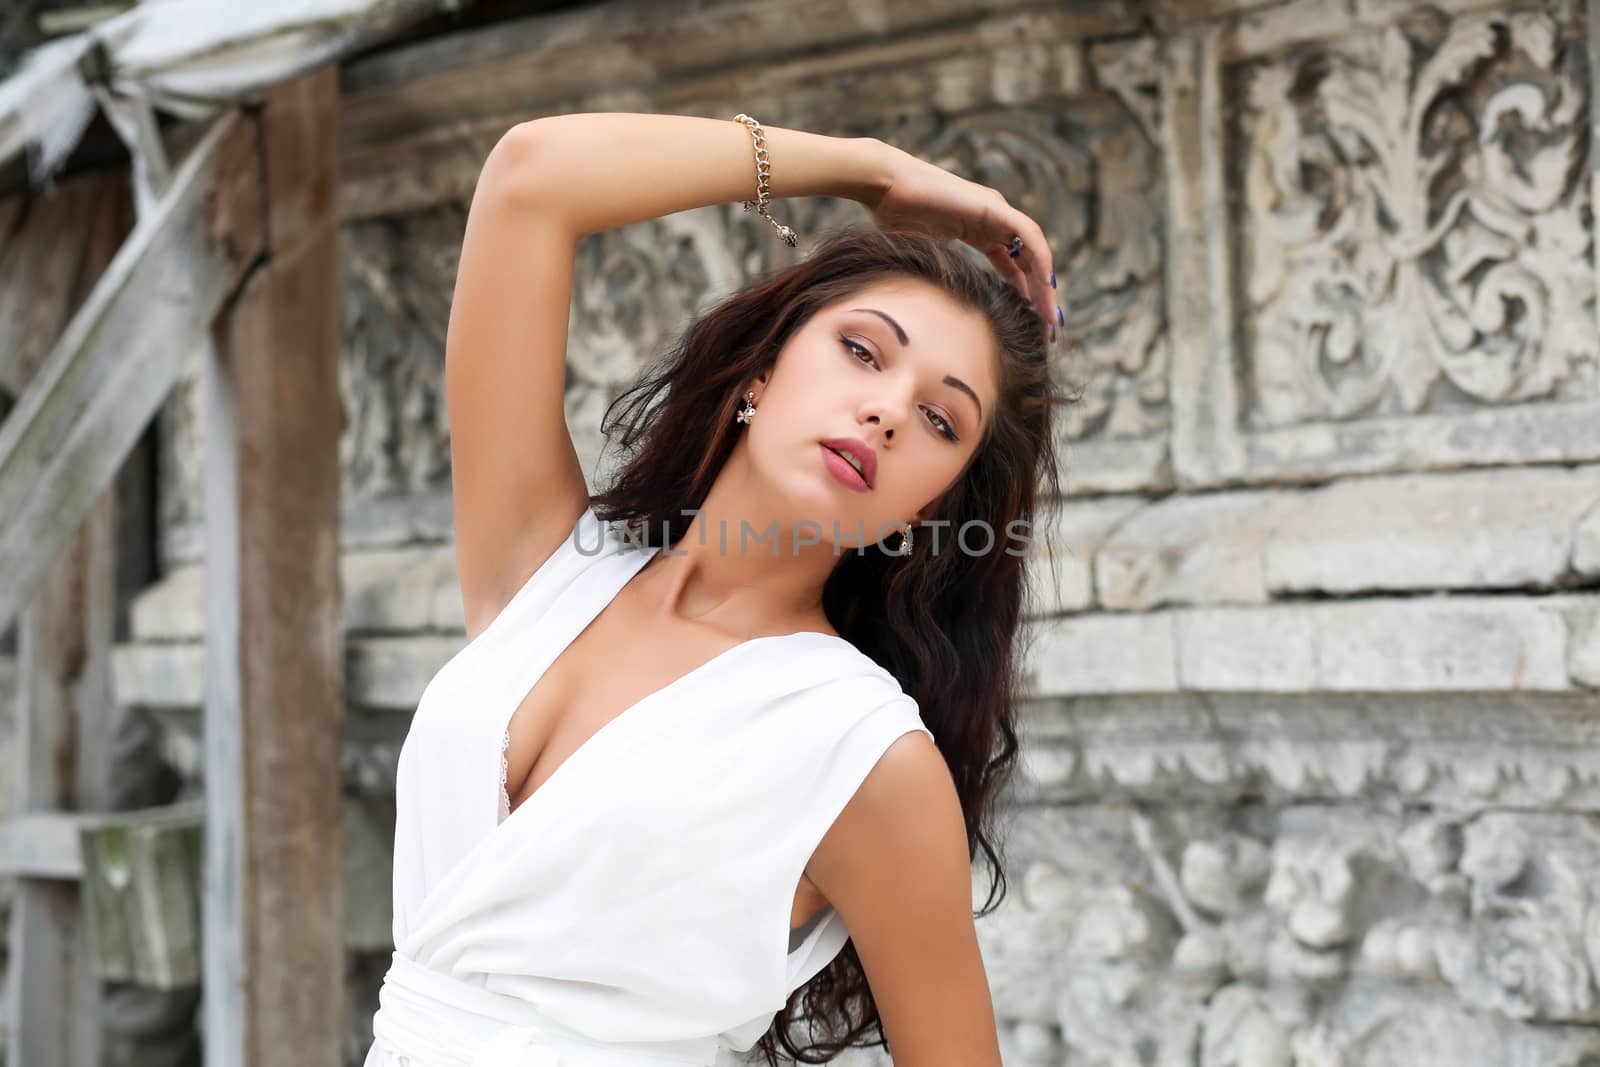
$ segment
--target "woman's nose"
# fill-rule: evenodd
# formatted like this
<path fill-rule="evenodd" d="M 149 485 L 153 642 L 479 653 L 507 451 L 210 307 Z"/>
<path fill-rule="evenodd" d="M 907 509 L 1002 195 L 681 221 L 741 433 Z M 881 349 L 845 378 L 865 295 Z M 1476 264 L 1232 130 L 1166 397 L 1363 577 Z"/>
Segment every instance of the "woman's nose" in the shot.
<path fill-rule="evenodd" d="M 894 430 L 900 426 L 909 424 L 908 420 L 916 417 L 917 403 L 915 383 L 909 380 L 896 382 L 883 381 L 880 388 L 866 400 L 864 408 L 868 415 L 868 421 L 880 428 L 886 441 L 892 438 Z"/>

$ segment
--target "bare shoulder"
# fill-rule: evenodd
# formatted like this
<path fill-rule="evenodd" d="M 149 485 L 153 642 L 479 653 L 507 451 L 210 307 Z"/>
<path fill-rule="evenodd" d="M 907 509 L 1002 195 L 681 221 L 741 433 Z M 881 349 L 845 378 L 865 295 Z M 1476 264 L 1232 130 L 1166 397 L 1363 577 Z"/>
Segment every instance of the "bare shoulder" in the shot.
<path fill-rule="evenodd" d="M 855 877 L 878 870 L 887 849 L 926 874 L 959 865 L 964 880 L 968 869 L 966 834 L 959 799 L 948 767 L 936 744 L 922 731 L 910 731 L 891 742 L 820 843 L 807 869 L 822 888 L 822 880 L 835 882 L 848 894 Z M 839 906 L 830 892 L 829 899 Z"/>
<path fill-rule="evenodd" d="M 1000 1065 L 991 1000 L 973 921 L 971 863 L 962 809 L 951 772 L 941 752 L 926 734 L 912 730 L 890 744 L 822 840 L 806 870 L 809 877 L 844 920 L 868 978 L 897 1067 L 927 1067 L 938 1064 Z"/>

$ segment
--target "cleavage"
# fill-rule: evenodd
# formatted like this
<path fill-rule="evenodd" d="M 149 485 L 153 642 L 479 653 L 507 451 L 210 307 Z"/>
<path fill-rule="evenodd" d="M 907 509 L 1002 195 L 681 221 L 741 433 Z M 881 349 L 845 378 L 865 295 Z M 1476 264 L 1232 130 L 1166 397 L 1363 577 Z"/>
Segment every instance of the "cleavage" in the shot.
<path fill-rule="evenodd" d="M 646 699 L 699 669 L 740 642 L 690 624 L 651 627 L 651 638 L 641 640 L 639 623 L 612 622 L 621 614 L 603 610 L 557 657 L 534 684 L 513 713 L 507 726 L 506 785 L 513 812 L 533 797 L 541 787 L 602 730 L 637 710 L 652 714 L 649 708 L 637 708 Z M 621 662 L 627 669 L 614 669 Z"/>

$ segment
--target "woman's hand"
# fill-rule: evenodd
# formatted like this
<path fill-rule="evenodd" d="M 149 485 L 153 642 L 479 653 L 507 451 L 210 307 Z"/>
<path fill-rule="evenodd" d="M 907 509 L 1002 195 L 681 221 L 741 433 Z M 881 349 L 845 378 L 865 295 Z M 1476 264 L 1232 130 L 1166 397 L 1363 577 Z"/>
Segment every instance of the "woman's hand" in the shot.
<path fill-rule="evenodd" d="M 998 271 L 1028 299 L 1047 327 L 1051 341 L 1055 340 L 1057 326 L 1065 323 L 1057 298 L 1051 251 L 1042 229 L 1028 216 L 1010 205 L 998 191 L 965 179 L 892 146 L 884 146 L 890 150 L 890 180 L 887 187 L 861 198 L 878 228 L 918 231 L 946 240 L 958 239 L 985 254 Z M 1012 237 L 1022 238 L 1022 247 L 1013 254 Z"/>

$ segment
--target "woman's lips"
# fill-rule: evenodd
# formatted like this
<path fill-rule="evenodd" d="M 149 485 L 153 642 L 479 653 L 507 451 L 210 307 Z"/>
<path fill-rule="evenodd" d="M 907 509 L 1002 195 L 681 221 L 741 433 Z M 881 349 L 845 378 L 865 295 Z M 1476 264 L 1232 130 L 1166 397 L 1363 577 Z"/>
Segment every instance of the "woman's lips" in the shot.
<path fill-rule="evenodd" d="M 847 487 L 857 492 L 866 492 L 869 488 L 862 477 L 851 464 L 835 451 L 825 445 L 818 445 L 822 452 L 824 465 L 835 478 Z"/>
<path fill-rule="evenodd" d="M 819 443 L 846 458 L 847 462 L 854 460 L 862 478 L 869 490 L 875 487 L 875 478 L 877 463 L 876 451 L 866 442 L 854 437 L 836 437 L 821 440 Z"/>

